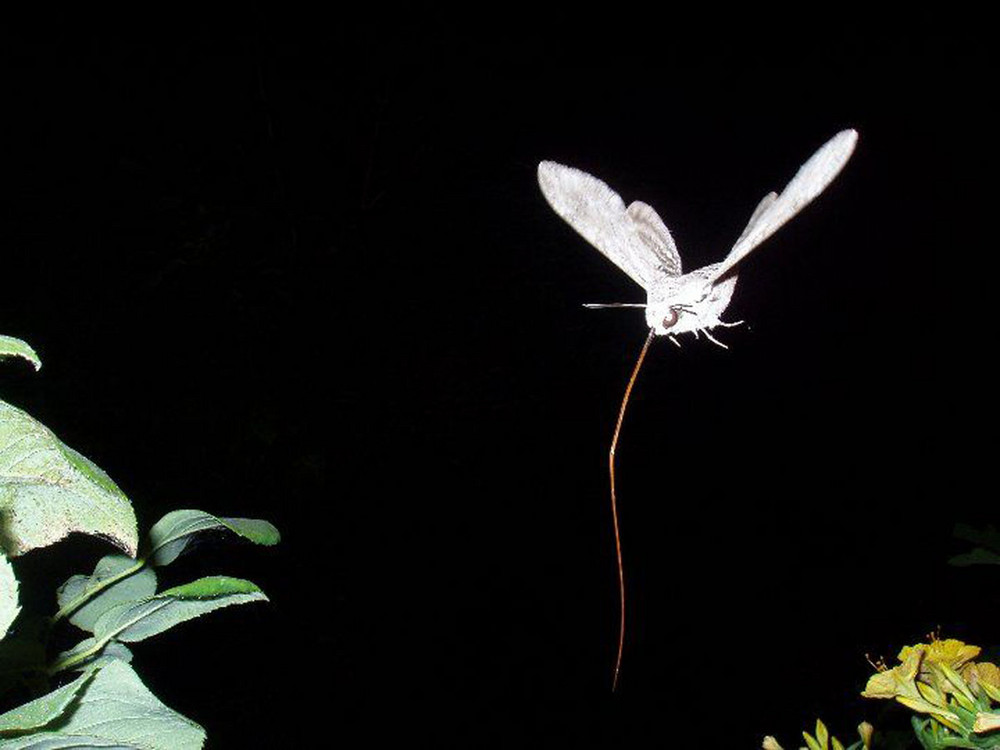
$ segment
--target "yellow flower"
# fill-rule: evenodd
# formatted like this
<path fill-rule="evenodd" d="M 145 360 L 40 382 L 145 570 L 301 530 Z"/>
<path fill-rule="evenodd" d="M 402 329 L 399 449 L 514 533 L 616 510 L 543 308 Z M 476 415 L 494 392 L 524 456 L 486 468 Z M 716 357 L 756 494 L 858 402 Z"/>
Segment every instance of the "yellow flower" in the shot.
<path fill-rule="evenodd" d="M 981 650 L 978 646 L 968 645 L 958 639 L 946 639 L 942 640 L 933 640 L 928 644 L 918 644 L 904 647 L 897 657 L 903 662 L 913 650 L 920 649 L 924 650 L 924 663 L 921 669 L 921 678 L 930 675 L 931 671 L 930 664 L 937 663 L 945 664 L 954 670 L 958 670 L 964 665 L 979 654 Z"/>
<path fill-rule="evenodd" d="M 869 679 L 862 696 L 872 698 L 895 699 L 912 710 L 929 714 L 944 725 L 957 731 L 959 727 L 959 717 L 947 709 L 947 699 L 936 686 L 940 681 L 934 671 L 937 664 L 924 670 L 922 663 L 927 655 L 928 646 L 923 643 L 915 646 L 905 648 L 899 653 L 903 663 L 892 669 L 878 672 Z M 927 681 L 918 681 L 918 677 L 925 674 Z"/>
<path fill-rule="evenodd" d="M 925 653 L 921 644 L 916 647 L 906 647 L 900 653 L 900 658 L 903 663 L 891 669 L 880 671 L 870 677 L 861 695 L 870 698 L 891 699 L 901 695 L 917 699 L 922 698 L 914 682 L 919 672 L 920 663 Z"/>

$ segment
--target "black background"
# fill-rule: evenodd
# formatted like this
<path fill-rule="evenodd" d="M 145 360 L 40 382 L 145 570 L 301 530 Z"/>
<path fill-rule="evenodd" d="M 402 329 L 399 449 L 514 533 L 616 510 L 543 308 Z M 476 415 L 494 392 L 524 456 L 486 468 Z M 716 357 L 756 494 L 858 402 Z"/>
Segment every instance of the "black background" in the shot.
<path fill-rule="evenodd" d="M 45 16 L 7 24 L 3 182 L 12 195 L 3 223 L 0 331 L 32 342 L 45 366 L 4 365 L 1 393 L 107 470 L 133 500 L 143 529 L 175 507 L 272 520 L 284 534 L 277 549 L 206 543 L 164 573 L 171 584 L 213 572 L 251 577 L 272 603 L 223 611 L 136 647 L 136 667 L 161 699 L 206 726 L 212 747 L 368 744 L 380 736 L 470 746 L 549 740 L 629 746 L 756 747 L 767 732 L 789 745 L 820 714 L 844 740 L 883 707 L 855 698 L 869 672 L 863 653 L 888 656 L 940 624 L 944 635 L 990 643 L 980 573 L 946 567 L 953 523 L 991 518 L 995 245 L 995 54 L 973 20 L 923 15 L 879 19 L 861 9 L 736 16 L 718 6 L 672 18 L 635 8 L 549 13 L 305 14 L 269 9 L 217 15 Z M 536 188 L 536 162 L 550 158 L 598 174 L 625 197 L 651 202 L 671 228 L 688 270 L 722 259 L 763 193 L 780 188 L 820 143 L 847 126 L 861 132 L 855 157 L 827 192 L 744 263 L 729 315 L 749 325 L 719 332 L 730 351 L 685 336 L 683 350 L 656 340 L 637 386 L 619 450 L 619 498 L 630 607 L 620 693 L 609 692 L 617 629 L 617 595 L 605 454 L 623 388 L 645 334 L 641 312 L 582 310 L 583 301 L 643 301 L 640 290 L 553 214 Z M 18 560 L 25 602 L 48 608 L 47 591 L 107 550 L 96 540 L 74 539 Z"/>

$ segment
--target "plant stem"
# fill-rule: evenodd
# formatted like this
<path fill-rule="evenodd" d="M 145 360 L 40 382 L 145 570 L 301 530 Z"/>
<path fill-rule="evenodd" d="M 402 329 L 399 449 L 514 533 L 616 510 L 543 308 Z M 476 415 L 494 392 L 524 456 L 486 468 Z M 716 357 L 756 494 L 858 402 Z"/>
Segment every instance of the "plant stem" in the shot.
<path fill-rule="evenodd" d="M 52 675 L 69 668 L 89 658 L 100 651 L 111 639 L 110 635 L 96 641 L 90 648 L 70 656 L 61 661 L 56 662 L 47 668 L 48 675 Z"/>

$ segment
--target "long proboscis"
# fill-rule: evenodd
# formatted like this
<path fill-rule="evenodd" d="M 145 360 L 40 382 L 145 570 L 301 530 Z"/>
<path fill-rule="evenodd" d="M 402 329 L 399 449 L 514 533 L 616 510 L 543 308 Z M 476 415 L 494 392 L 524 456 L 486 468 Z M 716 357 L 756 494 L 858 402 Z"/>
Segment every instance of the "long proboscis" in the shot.
<path fill-rule="evenodd" d="M 617 445 L 626 410 L 633 387 L 650 345 L 655 335 L 655 329 L 651 328 L 642 348 L 625 390 L 609 451 L 609 465 L 611 504 L 618 571 L 620 607 L 619 637 L 613 678 L 612 691 L 617 689 L 623 653 L 626 609 L 624 576 L 615 486 L 615 457 Z"/>

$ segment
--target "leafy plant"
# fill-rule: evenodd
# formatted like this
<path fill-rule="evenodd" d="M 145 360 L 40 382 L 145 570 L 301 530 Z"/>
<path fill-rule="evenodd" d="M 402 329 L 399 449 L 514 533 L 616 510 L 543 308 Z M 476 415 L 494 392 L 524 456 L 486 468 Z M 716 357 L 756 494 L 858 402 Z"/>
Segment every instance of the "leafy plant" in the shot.
<path fill-rule="evenodd" d="M 210 576 L 159 591 L 156 570 L 173 562 L 187 549 L 196 534 L 222 531 L 260 545 L 275 545 L 281 537 L 274 526 L 263 520 L 217 517 L 199 510 L 179 510 L 166 514 L 150 530 L 140 548 L 132 504 L 110 478 L 92 462 L 60 441 L 52 432 L 21 410 L 0 400 L 0 640 L 0 693 L 20 689 L 40 696 L 0 715 L 0 748 L 141 748 L 145 750 L 184 750 L 202 747 L 206 736 L 203 728 L 164 705 L 146 688 L 131 665 L 132 653 L 126 644 L 142 641 L 181 623 L 223 607 L 268 599 L 251 581 L 224 576 Z M 56 592 L 57 612 L 51 617 L 31 617 L 20 611 L 16 574 L 8 558 L 54 543 L 75 531 L 103 537 L 126 553 L 104 555 L 89 574 L 72 575 Z M 20 357 L 40 369 L 42 361 L 26 342 L 0 335 L 0 357 Z M 89 634 L 73 647 L 50 658 L 51 642 L 66 621 Z M 65 683 L 51 690 L 52 681 Z"/>

